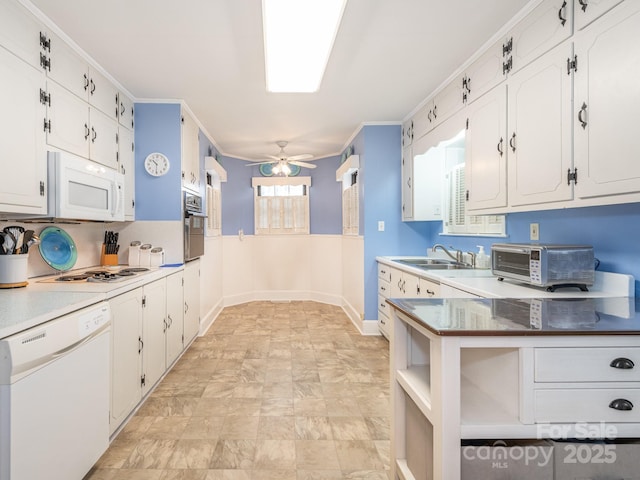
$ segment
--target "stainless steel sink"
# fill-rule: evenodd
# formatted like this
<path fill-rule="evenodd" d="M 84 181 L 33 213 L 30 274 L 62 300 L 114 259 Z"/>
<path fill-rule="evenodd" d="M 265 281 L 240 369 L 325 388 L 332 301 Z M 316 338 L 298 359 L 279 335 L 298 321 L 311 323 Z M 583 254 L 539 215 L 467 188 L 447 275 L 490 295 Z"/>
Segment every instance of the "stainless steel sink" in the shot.
<path fill-rule="evenodd" d="M 425 258 L 418 258 L 414 259 L 399 259 L 394 261 L 399 263 L 417 268 L 428 270 L 462 269 L 471 269 L 472 267 L 466 264 L 445 259 Z"/>

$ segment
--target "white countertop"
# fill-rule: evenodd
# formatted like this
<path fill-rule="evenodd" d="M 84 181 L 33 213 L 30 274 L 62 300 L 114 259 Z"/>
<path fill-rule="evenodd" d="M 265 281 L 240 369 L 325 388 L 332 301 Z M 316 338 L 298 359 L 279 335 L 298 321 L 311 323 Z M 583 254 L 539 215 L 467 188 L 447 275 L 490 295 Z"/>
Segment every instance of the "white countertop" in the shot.
<path fill-rule="evenodd" d="M 27 287 L 0 290 L 0 339 L 28 329 L 72 312 L 103 301 L 167 276 L 184 268 L 180 267 L 163 267 L 125 281 L 116 283 L 65 283 L 61 282 L 49 283 L 39 282 L 47 277 L 35 278 L 30 278 Z"/>
<path fill-rule="evenodd" d="M 394 260 L 421 257 L 383 256 L 375 258 L 377 261 L 393 267 L 456 289 L 486 298 L 538 298 L 543 297 L 564 298 L 587 297 L 633 297 L 635 293 L 634 278 L 629 275 L 596 271 L 594 286 L 589 287 L 589 292 L 583 292 L 576 288 L 559 289 L 554 292 L 549 292 L 543 288 L 535 287 L 509 280 L 500 281 L 489 270 L 471 269 L 435 270 L 429 271 L 399 263 Z"/>

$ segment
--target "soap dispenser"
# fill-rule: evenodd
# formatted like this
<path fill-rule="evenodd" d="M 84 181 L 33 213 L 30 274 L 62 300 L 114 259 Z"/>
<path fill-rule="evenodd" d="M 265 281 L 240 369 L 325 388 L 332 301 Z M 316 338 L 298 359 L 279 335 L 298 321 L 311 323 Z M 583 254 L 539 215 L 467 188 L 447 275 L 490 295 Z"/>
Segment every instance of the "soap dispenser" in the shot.
<path fill-rule="evenodd" d="M 476 256 L 476 268 L 481 269 L 489 269 L 490 267 L 490 257 L 485 252 L 484 247 L 479 245 L 480 246 L 476 246 L 480 249 L 479 250 Z"/>

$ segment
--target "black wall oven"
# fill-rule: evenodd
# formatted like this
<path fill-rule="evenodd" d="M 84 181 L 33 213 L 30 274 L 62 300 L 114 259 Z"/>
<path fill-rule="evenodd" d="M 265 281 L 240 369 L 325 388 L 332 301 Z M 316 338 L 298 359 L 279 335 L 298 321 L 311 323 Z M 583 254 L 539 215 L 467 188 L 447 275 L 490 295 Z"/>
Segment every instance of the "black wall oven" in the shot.
<path fill-rule="evenodd" d="M 202 211 L 202 197 L 188 192 L 184 192 L 184 261 L 186 262 L 197 258 L 204 255 L 204 240 L 206 215 Z"/>

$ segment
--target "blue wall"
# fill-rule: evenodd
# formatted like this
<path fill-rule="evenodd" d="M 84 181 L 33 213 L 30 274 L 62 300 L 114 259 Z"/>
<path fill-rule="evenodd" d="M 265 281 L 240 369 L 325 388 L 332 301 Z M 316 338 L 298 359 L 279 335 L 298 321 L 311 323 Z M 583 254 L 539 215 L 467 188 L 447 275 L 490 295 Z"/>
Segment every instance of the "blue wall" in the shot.
<path fill-rule="evenodd" d="M 222 202 L 222 235 L 237 235 L 241 228 L 246 235 L 254 235 L 254 202 L 252 184 L 252 177 L 261 177 L 258 166 L 248 167 L 249 162 L 231 157 L 221 157 L 221 163 L 227 172 L 228 181 L 221 186 Z M 310 234 L 342 234 L 341 207 L 341 184 L 335 180 L 335 172 L 339 165 L 340 157 L 327 157 L 313 162 L 317 165 L 316 169 L 301 168 L 299 176 L 311 176 L 310 201 Z"/>
<path fill-rule="evenodd" d="M 377 319 L 377 269 L 376 256 L 407 255 L 425 255 L 429 237 L 436 227 L 431 222 L 410 223 L 401 221 L 401 127 L 397 125 L 364 126 L 353 141 L 354 153 L 360 155 L 359 181 L 360 185 L 360 232 L 364 237 L 364 277 L 365 299 L 365 319 Z M 383 232 L 378 231 L 378 221 L 385 221 L 385 228 Z"/>
<path fill-rule="evenodd" d="M 135 214 L 137 220 L 178 220 L 182 219 L 181 178 L 181 116 L 179 104 L 155 104 L 137 103 L 135 107 L 135 181 L 136 195 Z M 160 152 L 167 156 L 170 162 L 170 167 L 168 173 L 161 177 L 153 177 L 144 170 L 144 160 L 152 152 Z"/>

